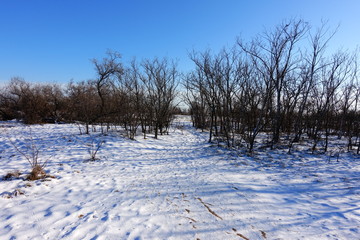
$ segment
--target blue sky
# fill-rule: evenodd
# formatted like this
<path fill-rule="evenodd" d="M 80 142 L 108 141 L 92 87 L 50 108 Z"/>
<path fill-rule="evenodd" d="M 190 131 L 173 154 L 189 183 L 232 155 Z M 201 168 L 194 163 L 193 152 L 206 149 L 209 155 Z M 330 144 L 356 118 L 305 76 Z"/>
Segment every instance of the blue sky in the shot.
<path fill-rule="evenodd" d="M 240 34 L 244 40 L 248 40 L 267 29 L 272 28 L 287 18 L 301 18 L 308 22 L 315 28 L 320 25 L 322 20 L 329 20 L 329 26 L 335 28 L 340 23 L 340 28 L 331 42 L 332 48 L 355 49 L 360 43 L 360 0 L 305 0 L 301 1 L 289 0 L 180 0 L 72 0 L 1 0 L 0 9 L 0 83 L 8 82 L 12 77 L 21 77 L 30 82 L 68 83 L 71 79 L 75 81 L 87 80 L 94 77 L 94 71 L 90 59 L 103 57 L 108 48 L 122 53 L 124 63 L 129 62 L 134 56 L 139 60 L 144 58 L 165 57 L 177 59 L 180 71 L 188 71 L 193 66 L 188 57 L 188 51 L 211 49 L 215 52 L 225 46 L 232 46 Z"/>

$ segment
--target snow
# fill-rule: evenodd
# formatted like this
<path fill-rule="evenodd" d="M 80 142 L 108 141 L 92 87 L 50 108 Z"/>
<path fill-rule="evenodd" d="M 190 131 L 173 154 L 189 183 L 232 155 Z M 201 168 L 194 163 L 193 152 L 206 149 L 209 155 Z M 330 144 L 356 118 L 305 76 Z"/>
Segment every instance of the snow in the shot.
<path fill-rule="evenodd" d="M 56 177 L 32 182 L 19 179 L 0 181 L 0 239 L 183 239 L 360 239 L 360 175 L 359 158 L 349 153 L 342 153 L 338 161 L 323 155 L 313 155 L 297 151 L 290 155 L 280 150 L 258 152 L 255 156 L 250 157 L 207 143 L 207 134 L 192 129 L 189 117 L 177 117 L 169 135 L 143 139 L 139 135 L 135 141 L 126 139 L 116 132 L 111 132 L 105 136 L 97 132 L 90 135 L 80 135 L 77 124 L 33 125 L 30 130 L 19 122 L 0 122 L 0 176 L 16 170 L 26 173 L 30 171 L 28 161 L 16 151 L 9 140 L 25 151 L 30 134 L 35 144 L 41 147 L 40 160 L 50 159 L 46 167 L 47 173 Z M 88 151 L 92 143 L 106 141 L 97 154 L 98 161 L 87 161 L 90 157 Z"/>

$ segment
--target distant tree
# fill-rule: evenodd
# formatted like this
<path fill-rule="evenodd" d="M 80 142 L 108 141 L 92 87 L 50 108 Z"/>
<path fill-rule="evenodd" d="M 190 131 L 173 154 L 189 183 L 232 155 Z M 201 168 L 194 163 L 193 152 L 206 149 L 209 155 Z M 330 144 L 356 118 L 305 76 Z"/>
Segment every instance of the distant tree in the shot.
<path fill-rule="evenodd" d="M 96 74 L 96 78 L 91 82 L 95 88 L 100 101 L 98 106 L 98 112 L 99 116 L 97 117 L 99 121 L 100 120 L 108 115 L 114 113 L 110 106 L 110 100 L 111 96 L 115 83 L 117 79 L 121 79 L 124 72 L 123 64 L 120 61 L 122 56 L 117 52 L 108 50 L 106 54 L 107 56 L 101 60 L 93 59 L 92 61 L 94 65 Z"/>
<path fill-rule="evenodd" d="M 207 111 L 209 114 L 209 138 L 208 142 L 212 142 L 213 138 L 213 135 L 218 136 L 218 121 L 220 106 L 220 102 L 218 85 L 216 81 L 217 75 L 219 74 L 218 69 L 217 59 L 211 55 L 210 51 L 205 51 L 207 52 L 199 53 L 194 52 L 190 55 L 190 59 L 195 63 L 195 69 L 192 78 L 193 83 L 187 85 L 191 87 L 200 94 L 200 100 L 206 102 Z"/>
<path fill-rule="evenodd" d="M 26 83 L 23 79 L 16 77 L 17 78 L 12 78 L 9 84 L 8 84 L 0 90 L 0 112 L 2 120 L 21 119 L 23 116 L 21 105 L 22 99 L 29 88 L 30 87 L 28 83 Z"/>
<path fill-rule="evenodd" d="M 209 117 L 209 110 L 205 98 L 202 84 L 201 77 L 197 75 L 202 73 L 197 71 L 197 72 L 193 71 L 187 75 L 184 79 L 183 84 L 186 92 L 183 96 L 184 100 L 190 108 L 189 110 L 192 120 L 194 127 L 204 130 L 209 126 L 208 121 L 209 123 L 208 115 Z"/>
<path fill-rule="evenodd" d="M 175 62 L 170 62 L 166 59 L 161 59 L 156 58 L 152 60 L 147 59 L 143 61 L 141 65 L 143 69 L 143 74 L 141 75 L 141 79 L 144 85 L 146 93 L 147 98 L 149 102 L 149 106 L 151 109 L 152 122 L 154 126 L 155 130 L 155 138 L 157 138 L 159 133 L 164 134 L 169 126 L 172 119 L 173 111 L 174 107 L 174 102 L 176 95 L 176 87 L 178 86 L 179 76 Z"/>
<path fill-rule="evenodd" d="M 122 107 L 124 109 L 123 118 L 124 126 L 127 131 L 128 135 L 130 139 L 134 139 L 138 128 L 141 124 L 145 128 L 143 131 L 146 137 L 146 124 L 143 122 L 146 118 L 146 114 L 148 111 L 146 105 L 145 90 L 143 85 L 141 81 L 140 72 L 139 68 L 135 61 L 133 61 L 130 67 L 125 69 L 125 73 L 121 81 L 119 92 L 121 92 L 124 97 Z"/>
<path fill-rule="evenodd" d="M 82 81 L 84 82 L 76 83 L 70 82 L 67 88 L 67 93 L 69 101 L 70 117 L 71 121 L 79 121 L 85 124 L 85 133 L 89 135 L 89 126 L 95 122 L 101 115 L 99 108 L 95 107 L 101 104 L 97 94 L 97 90 L 91 82 L 86 82 Z"/>

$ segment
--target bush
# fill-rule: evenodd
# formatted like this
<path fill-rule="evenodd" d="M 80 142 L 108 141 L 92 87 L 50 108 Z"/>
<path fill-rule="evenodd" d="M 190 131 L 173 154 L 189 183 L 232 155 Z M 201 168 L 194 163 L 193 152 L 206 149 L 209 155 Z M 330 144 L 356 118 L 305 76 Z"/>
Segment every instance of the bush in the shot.
<path fill-rule="evenodd" d="M 29 135 L 29 139 L 26 139 L 25 143 L 23 148 L 21 148 L 9 139 L 10 142 L 17 152 L 23 156 L 28 162 L 30 164 L 31 170 L 30 174 L 25 178 L 28 180 L 32 180 L 30 181 L 41 179 L 48 177 L 46 174 L 44 169 L 49 159 L 45 160 L 40 160 L 39 157 L 40 149 L 33 139 L 31 129 L 30 130 Z"/>
<path fill-rule="evenodd" d="M 89 152 L 90 157 L 89 161 L 92 161 L 99 160 L 96 156 L 98 152 L 105 142 L 104 140 L 96 140 L 93 138 L 92 137 L 91 143 L 87 144 L 88 150 L 88 154 Z"/>

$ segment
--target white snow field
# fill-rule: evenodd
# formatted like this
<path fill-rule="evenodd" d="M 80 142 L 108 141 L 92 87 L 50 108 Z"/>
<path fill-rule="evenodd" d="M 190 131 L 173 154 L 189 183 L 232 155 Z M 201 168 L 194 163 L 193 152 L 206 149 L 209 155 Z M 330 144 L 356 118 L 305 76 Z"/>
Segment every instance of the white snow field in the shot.
<path fill-rule="evenodd" d="M 139 135 L 134 142 L 114 132 L 102 137 L 99 132 L 80 136 L 78 126 L 69 124 L 36 125 L 29 128 L 14 122 L 0 122 L 0 176 L 16 170 L 22 171 L 23 178 L 30 169 L 28 161 L 15 150 L 14 145 L 26 152 L 26 141 L 31 133 L 33 143 L 41 148 L 39 160 L 50 159 L 46 168 L 48 174 L 55 176 L 44 181 L 26 181 L 18 179 L 0 181 L 0 239 L 92 239 L 199 239 L 203 240 L 214 239 L 360 239 L 360 158 L 343 152 L 337 161 L 324 155 L 314 155 L 296 152 L 290 155 L 278 150 L 261 152 L 253 157 L 243 156 L 207 143 L 207 133 L 202 133 L 192 128 L 188 117 L 177 118 L 169 135 L 159 136 L 158 140 L 151 137 L 144 139 Z M 99 151 L 95 162 L 83 161 L 89 159 L 89 142 L 106 141 Z"/>

